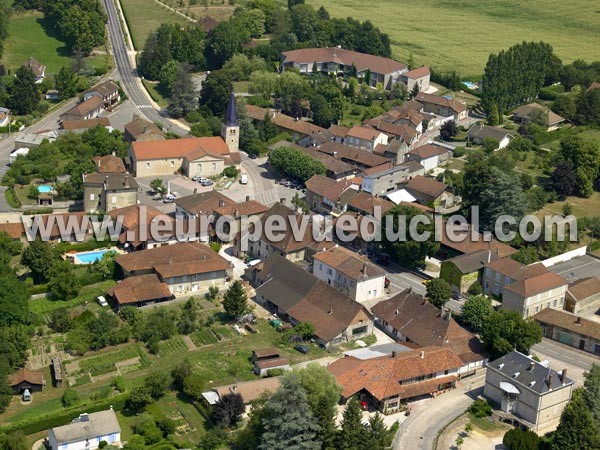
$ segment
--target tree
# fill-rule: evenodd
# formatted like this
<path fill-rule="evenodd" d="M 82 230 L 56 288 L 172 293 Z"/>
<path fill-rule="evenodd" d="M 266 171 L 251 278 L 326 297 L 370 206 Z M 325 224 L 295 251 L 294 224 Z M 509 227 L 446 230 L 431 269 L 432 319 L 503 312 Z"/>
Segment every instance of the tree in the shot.
<path fill-rule="evenodd" d="M 261 95 L 264 99 L 269 99 L 274 91 L 277 83 L 277 74 L 275 73 L 264 70 L 258 70 L 251 73 L 249 77 L 249 92 L 253 94 Z"/>
<path fill-rule="evenodd" d="M 596 423 L 600 423 L 600 365 L 593 364 L 589 372 L 584 373 L 585 400 Z"/>
<path fill-rule="evenodd" d="M 385 425 L 382 416 L 377 412 L 375 415 L 370 417 L 366 432 L 366 448 L 370 450 L 385 450 L 390 448 L 391 440 L 389 431 Z"/>
<path fill-rule="evenodd" d="M 415 83 L 413 87 L 410 92 L 409 97 L 410 99 L 414 99 L 419 93 L 420 91 L 420 87 L 418 83 Z"/>
<path fill-rule="evenodd" d="M 525 246 L 520 248 L 518 252 L 512 255 L 511 258 L 525 265 L 529 265 L 539 261 L 537 248 L 534 246 Z"/>
<path fill-rule="evenodd" d="M 242 49 L 242 45 L 250 40 L 250 30 L 246 28 L 242 25 L 236 22 L 235 15 L 231 20 L 222 22 L 211 31 L 208 42 L 206 57 L 210 67 L 219 68 L 236 53 Z"/>
<path fill-rule="evenodd" d="M 28 306 L 30 297 L 22 282 L 18 278 L 12 269 L 5 266 L 0 271 L 0 284 L 2 288 L 0 291 L 0 327 L 6 327 L 14 325 L 28 324 L 29 312 Z"/>
<path fill-rule="evenodd" d="M 144 385 L 151 397 L 157 399 L 163 396 L 171 383 L 172 379 L 168 372 L 158 371 L 154 371 L 147 376 L 144 380 Z"/>
<path fill-rule="evenodd" d="M 517 224 L 526 212 L 527 202 L 519 183 L 515 176 L 507 173 L 497 168 L 493 167 L 487 180 L 481 180 L 482 189 L 479 196 L 480 218 L 481 227 L 486 230 L 494 230 L 497 219 L 502 215 L 508 215 L 514 217 Z"/>
<path fill-rule="evenodd" d="M 584 197 L 588 197 L 592 195 L 594 181 L 600 176 L 600 146 L 596 143 L 584 140 L 579 136 L 570 136 L 561 140 L 558 155 L 559 161 L 570 163 L 571 167 L 575 169 L 575 187 L 578 194 Z"/>
<path fill-rule="evenodd" d="M 75 276 L 72 263 L 65 260 L 62 260 L 55 262 L 50 271 L 48 286 L 54 297 L 61 300 L 69 300 L 74 298 L 78 295 L 80 287 L 79 281 Z"/>
<path fill-rule="evenodd" d="M 161 440 L 162 440 L 163 436 L 161 431 L 157 425 L 154 417 L 149 413 L 145 412 L 140 414 L 134 427 L 135 433 L 140 435 L 144 437 L 144 444 L 149 445 L 155 444 Z"/>
<path fill-rule="evenodd" d="M 240 419 L 245 410 L 243 398 L 239 393 L 231 393 L 223 396 L 213 407 L 213 416 L 216 423 L 220 426 L 227 428 L 235 426 Z"/>
<path fill-rule="evenodd" d="M 284 146 L 276 149 L 269 153 L 269 164 L 280 173 L 298 179 L 302 181 L 306 181 L 316 174 L 325 175 L 326 171 L 324 164 L 321 161 L 315 160 L 297 148 Z"/>
<path fill-rule="evenodd" d="M 447 141 L 452 140 L 450 139 L 458 134 L 458 128 L 456 122 L 453 120 L 451 120 L 446 122 L 441 126 L 440 131 L 440 136 L 442 140 L 446 140 Z"/>
<path fill-rule="evenodd" d="M 153 399 L 148 390 L 145 386 L 137 386 L 139 387 L 133 388 L 125 404 L 126 410 L 133 414 L 137 413 L 143 410 L 145 406 L 152 402 Z"/>
<path fill-rule="evenodd" d="M 556 430 L 552 435 L 552 442 L 551 446 L 552 450 L 576 449 L 581 450 L 590 450 L 600 448 L 600 433 L 597 421 L 595 421 L 590 410 L 586 404 L 585 397 L 585 391 L 581 388 L 574 391 L 571 400 L 565 408 L 561 416 L 560 422 Z"/>
<path fill-rule="evenodd" d="M 455 441 L 457 448 L 460 449 L 464 442 L 464 440 L 462 436 L 458 436 Z"/>
<path fill-rule="evenodd" d="M 562 162 L 557 164 L 551 175 L 552 187 L 555 192 L 561 197 L 565 197 L 571 195 L 575 191 L 577 182 L 575 173 L 572 168 L 570 162 Z"/>
<path fill-rule="evenodd" d="M 62 66 L 58 73 L 56 77 L 56 87 L 60 94 L 63 99 L 74 97 L 77 92 L 78 88 L 78 76 L 70 67 L 66 66 Z"/>
<path fill-rule="evenodd" d="M 299 336 L 305 341 L 309 340 L 314 336 L 315 332 L 315 328 L 313 324 L 309 322 L 302 322 L 297 324 L 293 327 L 292 331 Z"/>
<path fill-rule="evenodd" d="M 365 449 L 366 438 L 365 433 L 365 428 L 362 422 L 362 411 L 357 399 L 353 397 L 348 401 L 346 409 L 344 411 L 339 435 L 337 448 L 340 450 L 354 450 Z"/>
<path fill-rule="evenodd" d="M 298 376 L 291 374 L 283 378 L 280 388 L 267 402 L 265 406 L 265 416 L 263 420 L 264 430 L 258 450 L 320 450 L 322 445 L 317 436 L 320 427 L 315 423 L 313 414 L 308 403 L 305 391 Z"/>
<path fill-rule="evenodd" d="M 288 9 L 292 9 L 293 7 L 297 5 L 304 4 L 305 2 L 305 0 L 288 0 Z"/>
<path fill-rule="evenodd" d="M 185 379 L 190 375 L 191 375 L 193 367 L 189 359 L 185 359 L 180 363 L 172 369 L 171 374 L 173 381 L 174 387 L 181 392 L 183 392 Z"/>
<path fill-rule="evenodd" d="M 178 76 L 180 68 L 180 63 L 174 60 L 171 60 L 162 67 L 160 71 L 159 78 L 160 85 L 166 92 L 170 92 Z"/>
<path fill-rule="evenodd" d="M 30 243 L 28 247 L 24 250 L 21 261 L 23 265 L 27 266 L 30 269 L 32 277 L 35 283 L 43 283 L 48 280 L 52 267 L 57 259 L 57 254 L 51 245 L 47 242 L 45 242 L 38 238 Z"/>
<path fill-rule="evenodd" d="M 466 434 L 469 435 L 470 435 L 473 430 L 473 426 L 471 422 L 469 422 L 471 421 L 467 422 L 464 429 Z"/>
<path fill-rule="evenodd" d="M 513 428 L 504 435 L 502 443 L 510 450 L 539 450 L 540 440 L 538 435 L 531 431 L 518 428 Z"/>
<path fill-rule="evenodd" d="M 524 319 L 520 312 L 501 309 L 500 310 L 491 312 L 484 321 L 481 336 L 483 342 L 494 358 L 501 356 L 515 349 L 520 352 L 527 354 L 532 346 L 541 341 L 542 335 L 541 327 L 537 323 L 531 319 Z"/>
<path fill-rule="evenodd" d="M 150 183 L 150 188 L 151 188 L 153 192 L 158 193 L 162 198 L 166 193 L 166 187 L 162 179 L 158 178 L 153 180 Z"/>
<path fill-rule="evenodd" d="M 439 249 L 439 242 L 435 242 L 435 236 L 433 224 L 417 223 L 416 230 L 419 235 L 425 237 L 425 233 L 429 233 L 429 237 L 421 242 L 415 240 L 410 236 L 409 229 L 410 223 L 416 216 L 420 216 L 421 212 L 413 207 L 400 205 L 389 210 L 382 219 L 382 239 L 381 243 L 383 250 L 402 266 L 411 269 L 420 268 L 425 266 L 425 258 L 433 256 Z"/>
<path fill-rule="evenodd" d="M 491 126 L 495 126 L 499 124 L 500 123 L 500 119 L 497 105 L 493 103 L 490 107 L 490 111 L 488 112 L 487 123 L 487 124 Z"/>
<path fill-rule="evenodd" d="M 578 123 L 586 125 L 600 125 L 600 89 L 594 89 L 590 91 L 583 91 L 577 103 L 577 111 L 575 119 Z"/>
<path fill-rule="evenodd" d="M 307 395 L 307 400 L 312 410 L 316 410 L 320 401 L 324 398 L 328 409 L 333 409 L 340 399 L 341 389 L 334 376 L 324 367 L 316 363 L 311 363 L 304 367 L 293 372 L 299 379 Z"/>
<path fill-rule="evenodd" d="M 480 332 L 483 328 L 485 319 L 493 310 L 491 300 L 482 295 L 476 295 L 468 298 L 468 299 L 461 308 L 461 320 L 475 331 Z"/>
<path fill-rule="evenodd" d="M 200 97 L 200 106 L 206 106 L 215 116 L 219 116 L 223 114 L 228 104 L 233 87 L 230 76 L 225 70 L 217 70 L 210 73 L 203 82 Z"/>
<path fill-rule="evenodd" d="M 235 280 L 230 286 L 224 295 L 223 304 L 226 313 L 233 318 L 236 319 L 242 316 L 248 310 L 247 296 L 243 285 L 240 280 Z"/>
<path fill-rule="evenodd" d="M 29 450 L 32 446 L 27 445 L 27 441 L 25 435 L 19 431 L 11 432 L 5 435 L 0 435 L 0 448 L 4 450 Z"/>
<path fill-rule="evenodd" d="M 166 33 L 159 33 L 158 30 L 155 32 L 150 34 L 147 39 L 137 67 L 138 71 L 141 76 L 151 80 L 159 80 L 161 72 L 164 66 L 171 60 L 171 56 L 169 46 L 169 40 L 164 38 Z"/>
<path fill-rule="evenodd" d="M 269 113 L 267 112 L 259 126 L 259 136 L 262 141 L 267 142 L 277 136 L 278 132 L 277 127 L 273 122 L 271 118 Z"/>
<path fill-rule="evenodd" d="M 561 95 L 553 102 L 551 107 L 552 111 L 568 120 L 573 119 L 577 112 L 577 105 L 575 100 L 572 95 Z"/>
<path fill-rule="evenodd" d="M 182 64 L 179 64 L 171 89 L 170 101 L 167 110 L 172 117 L 179 118 L 185 116 L 189 113 L 197 109 L 195 89 L 188 68 Z"/>
<path fill-rule="evenodd" d="M 193 399 L 197 401 L 202 400 L 202 393 L 204 390 L 206 385 L 206 381 L 202 375 L 198 372 L 194 372 L 186 377 L 183 383 L 183 389 L 184 393 Z"/>
<path fill-rule="evenodd" d="M 9 104 L 14 113 L 21 115 L 31 114 L 38 106 L 40 101 L 40 94 L 38 86 L 35 82 L 35 76 L 32 70 L 26 66 L 21 66 L 16 72 L 16 77 L 11 88 L 9 100 Z"/>
<path fill-rule="evenodd" d="M 65 408 L 68 408 L 76 405 L 80 403 L 81 399 L 80 394 L 75 390 L 71 388 L 67 388 L 64 392 L 61 398 L 61 402 Z"/>
<path fill-rule="evenodd" d="M 451 298 L 452 294 L 452 289 L 448 283 L 444 279 L 440 278 L 436 278 L 431 280 L 427 285 L 426 291 L 426 295 L 430 302 L 435 306 L 441 309 L 447 301 Z"/>

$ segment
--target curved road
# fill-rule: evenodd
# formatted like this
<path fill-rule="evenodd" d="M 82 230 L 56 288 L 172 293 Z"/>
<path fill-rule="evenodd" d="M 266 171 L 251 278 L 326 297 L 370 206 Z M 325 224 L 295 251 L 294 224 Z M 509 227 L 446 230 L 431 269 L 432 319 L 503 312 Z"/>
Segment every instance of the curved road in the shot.
<path fill-rule="evenodd" d="M 164 125 L 164 129 L 175 133 L 182 136 L 187 134 L 188 131 L 161 115 L 152 105 L 145 90 L 141 84 L 136 71 L 132 66 L 125 43 L 125 39 L 121 26 L 118 13 L 113 0 L 103 0 L 104 7 L 107 12 L 108 20 L 108 31 L 114 55 L 116 66 L 120 76 L 121 86 L 140 114 L 144 116 L 152 122 L 159 122 Z"/>

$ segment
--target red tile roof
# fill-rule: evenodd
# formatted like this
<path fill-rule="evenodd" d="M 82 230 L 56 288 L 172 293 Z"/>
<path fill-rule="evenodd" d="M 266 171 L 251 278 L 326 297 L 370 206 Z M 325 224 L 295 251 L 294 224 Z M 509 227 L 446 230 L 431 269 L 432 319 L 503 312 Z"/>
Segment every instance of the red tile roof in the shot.
<path fill-rule="evenodd" d="M 98 126 L 109 127 L 110 123 L 109 119 L 105 117 L 101 117 L 103 118 L 98 118 L 78 120 L 71 120 L 63 121 L 61 125 L 62 129 L 67 130 L 77 130 L 94 128 Z"/>
<path fill-rule="evenodd" d="M 547 272 L 547 269 L 541 264 L 536 264 L 528 266 L 520 263 L 509 257 L 505 257 L 488 263 L 485 267 L 501 274 L 507 276 L 513 280 L 518 281 L 538 275 Z"/>
<path fill-rule="evenodd" d="M 354 137 L 369 141 L 373 140 L 378 137 L 382 133 L 374 129 L 363 126 L 354 126 L 347 132 L 347 136 Z"/>
<path fill-rule="evenodd" d="M 504 289 L 515 293 L 525 298 L 527 298 L 563 286 L 567 286 L 568 284 L 567 280 L 552 272 L 548 272 L 536 276 L 518 281 L 507 286 Z"/>
<path fill-rule="evenodd" d="M 415 98 L 418 102 L 422 103 L 426 103 L 433 104 L 446 107 L 452 110 L 456 113 L 459 113 L 467 109 L 467 105 L 456 100 L 433 95 L 424 93 L 419 93 Z"/>
<path fill-rule="evenodd" d="M 385 276 L 386 272 L 377 266 L 373 265 L 366 257 L 362 257 L 356 253 L 339 246 L 336 246 L 319 252 L 314 255 L 314 260 L 321 262 L 333 268 L 338 272 L 342 273 L 351 279 L 359 281 Z"/>
<path fill-rule="evenodd" d="M 404 77 L 412 79 L 417 79 L 430 75 L 430 70 L 428 66 L 424 66 L 419 68 L 411 70 L 402 74 Z"/>
<path fill-rule="evenodd" d="M 116 285 L 107 290 L 107 294 L 115 298 L 119 305 L 163 299 L 173 297 L 166 283 L 160 281 L 156 274 L 147 274 L 127 278 L 121 281 Z"/>
<path fill-rule="evenodd" d="M 4 232 L 8 234 L 12 239 L 19 239 L 25 236 L 25 231 L 22 221 L 17 223 L 0 223 L 0 232 Z"/>
<path fill-rule="evenodd" d="M 92 159 L 96 165 L 98 173 L 123 173 L 127 172 L 126 168 L 123 162 L 122 158 L 117 157 L 112 155 L 107 155 L 103 156 L 97 156 Z"/>
<path fill-rule="evenodd" d="M 229 154 L 229 149 L 227 145 L 221 137 L 190 137 L 178 139 L 145 141 L 144 142 L 136 141 L 131 144 L 133 153 L 137 161 L 171 158 L 187 158 L 191 160 L 196 159 L 207 154 L 219 156 L 224 156 Z"/>
<path fill-rule="evenodd" d="M 29 369 L 22 368 L 12 375 L 10 383 L 10 386 L 13 387 L 23 382 L 26 382 L 33 385 L 43 385 L 43 373 L 27 370 Z"/>
<path fill-rule="evenodd" d="M 589 297 L 600 293 L 600 279 L 596 277 L 588 277 L 579 280 L 569 285 L 568 289 L 568 293 L 573 300 L 578 301 L 585 299 Z"/>
<path fill-rule="evenodd" d="M 427 145 L 420 146 L 409 152 L 409 154 L 416 156 L 421 159 L 425 159 L 430 158 L 434 156 L 440 155 L 447 154 L 450 150 L 444 147 L 430 144 L 425 144 Z"/>
<path fill-rule="evenodd" d="M 424 194 L 435 199 L 441 195 L 448 187 L 446 184 L 437 181 L 437 180 L 419 175 L 410 180 L 405 187 L 407 190 L 416 192 Z"/>
<path fill-rule="evenodd" d="M 583 336 L 587 336 L 600 341 L 600 323 L 577 316 L 568 312 L 551 308 L 545 308 L 532 317 L 538 322 L 555 326 Z"/>

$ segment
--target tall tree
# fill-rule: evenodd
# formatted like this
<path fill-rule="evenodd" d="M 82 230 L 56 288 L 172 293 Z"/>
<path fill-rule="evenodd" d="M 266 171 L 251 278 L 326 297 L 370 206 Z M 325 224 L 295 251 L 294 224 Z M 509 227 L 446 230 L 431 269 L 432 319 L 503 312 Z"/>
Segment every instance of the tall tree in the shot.
<path fill-rule="evenodd" d="M 200 97 L 200 105 L 205 106 L 216 116 L 222 115 L 226 110 L 231 93 L 233 90 L 233 85 L 230 76 L 230 74 L 222 70 L 217 70 L 210 73 L 203 82 Z"/>
<path fill-rule="evenodd" d="M 391 438 L 389 431 L 384 423 L 382 416 L 377 412 L 375 415 L 370 417 L 367 429 L 366 436 L 367 450 L 385 450 L 390 448 Z"/>
<path fill-rule="evenodd" d="M 482 188 L 479 201 L 480 211 L 480 223 L 483 228 L 487 230 L 493 230 L 497 219 L 502 215 L 509 215 L 515 218 L 517 224 L 526 212 L 526 208 L 527 202 L 519 183 L 515 176 L 506 173 L 495 167 L 491 169 L 490 178 L 486 181 L 482 181 Z"/>
<path fill-rule="evenodd" d="M 240 419 L 245 410 L 242 396 L 238 393 L 232 393 L 230 394 L 225 394 L 213 408 L 213 416 L 217 424 L 225 428 L 234 427 Z"/>
<path fill-rule="evenodd" d="M 56 87 L 60 94 L 63 99 L 70 98 L 74 96 L 77 92 L 78 78 L 77 74 L 68 66 L 62 66 L 58 73 L 56 77 Z"/>
<path fill-rule="evenodd" d="M 322 445 L 317 436 L 319 428 L 315 422 L 314 417 L 306 398 L 306 393 L 297 374 L 288 374 L 282 381 L 282 385 L 266 404 L 266 413 L 263 419 L 264 432 L 258 450 L 320 450 Z"/>
<path fill-rule="evenodd" d="M 35 76 L 33 72 L 29 67 L 21 66 L 16 72 L 16 77 L 13 83 L 9 100 L 9 105 L 14 112 L 20 115 L 24 115 L 32 113 L 38 106 L 40 101 L 40 94 L 38 86 L 35 82 Z"/>
<path fill-rule="evenodd" d="M 167 109 L 170 115 L 176 118 L 182 117 L 197 109 L 195 89 L 188 68 L 181 64 L 180 63 L 171 88 L 171 92 L 170 101 Z"/>
<path fill-rule="evenodd" d="M 347 406 L 343 414 L 343 418 L 341 424 L 341 429 L 338 436 L 338 441 L 337 448 L 340 450 L 366 450 L 366 430 L 362 422 L 362 411 L 356 398 L 353 398 L 348 401 Z"/>
<path fill-rule="evenodd" d="M 596 364 L 593 364 L 590 370 L 584 374 L 585 379 L 584 383 L 585 391 L 585 399 L 587 404 L 596 423 L 600 423 L 600 365 Z"/>
<path fill-rule="evenodd" d="M 476 295 L 470 297 L 464 304 L 461 309 L 461 320 L 475 331 L 478 332 L 483 329 L 485 319 L 493 310 L 492 304 L 490 299 L 483 295 Z"/>
<path fill-rule="evenodd" d="M 240 317 L 248 310 L 247 297 L 243 285 L 240 280 L 235 280 L 230 286 L 224 295 L 223 306 L 227 314 L 235 319 Z"/>
<path fill-rule="evenodd" d="M 571 400 L 564 409 L 558 426 L 556 430 L 552 435 L 552 450 L 590 450 L 600 448 L 600 432 L 598 424 L 594 419 L 586 403 L 584 390 L 580 388 L 575 390 Z"/>
<path fill-rule="evenodd" d="M 561 140 L 558 155 L 559 161 L 568 163 L 575 169 L 576 189 L 579 194 L 584 197 L 588 197 L 592 195 L 594 182 L 600 176 L 600 145 L 594 142 L 584 140 L 578 136 L 571 136 Z"/>
<path fill-rule="evenodd" d="M 484 320 L 481 334 L 482 340 L 494 358 L 501 356 L 515 349 L 523 353 L 527 353 L 534 344 L 541 342 L 542 336 L 542 330 L 538 323 L 530 319 L 524 319 L 520 312 L 501 309 L 500 310 L 491 312 Z"/>
<path fill-rule="evenodd" d="M 565 197 L 571 195 L 575 191 L 577 184 L 576 174 L 573 170 L 570 162 L 559 162 L 556 166 L 551 175 L 552 187 L 557 194 L 561 197 Z"/>
<path fill-rule="evenodd" d="M 55 298 L 62 300 L 67 300 L 75 298 L 79 294 L 80 285 L 79 281 L 75 276 L 72 263 L 65 260 L 62 260 L 55 262 L 50 271 L 48 287 Z"/>
<path fill-rule="evenodd" d="M 18 279 L 16 275 L 8 266 L 4 266 L 0 272 L 0 284 L 3 288 L 0 292 L 0 326 L 7 326 L 21 324 L 26 324 L 28 321 L 28 308 L 29 296 L 22 282 Z"/>
<path fill-rule="evenodd" d="M 57 255 L 51 244 L 50 244 L 39 239 L 30 242 L 28 247 L 24 251 L 22 257 L 22 264 L 26 266 L 30 269 L 32 277 L 35 283 L 42 283 L 47 281 L 50 275 L 51 269 L 57 259 Z"/>
<path fill-rule="evenodd" d="M 452 289 L 448 283 L 444 279 L 440 278 L 434 278 L 427 284 L 426 293 L 427 297 L 433 305 L 441 309 L 447 301 L 451 298 L 452 294 Z"/>

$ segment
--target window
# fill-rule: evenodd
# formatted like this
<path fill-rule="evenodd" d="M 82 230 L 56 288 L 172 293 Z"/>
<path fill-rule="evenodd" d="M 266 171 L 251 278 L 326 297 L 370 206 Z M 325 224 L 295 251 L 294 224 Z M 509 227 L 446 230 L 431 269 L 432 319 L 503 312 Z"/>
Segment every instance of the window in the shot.
<path fill-rule="evenodd" d="M 112 196 L 112 204 L 116 204 L 117 202 L 117 198 L 116 196 Z"/>
<path fill-rule="evenodd" d="M 361 326 L 363 327 L 358 327 L 353 329 L 352 331 L 352 335 L 354 336 L 366 333 L 368 329 L 368 327 L 366 326 Z"/>
<path fill-rule="evenodd" d="M 323 266 L 322 263 L 319 263 L 319 270 L 323 270 Z"/>
<path fill-rule="evenodd" d="M 90 201 L 91 201 L 95 200 L 95 196 L 94 194 L 90 194 Z"/>
<path fill-rule="evenodd" d="M 146 168 L 150 168 L 151 164 L 150 166 L 150 162 L 146 162 Z"/>
<path fill-rule="evenodd" d="M 173 160 L 171 161 L 170 162 L 171 167 L 174 167 L 174 163 L 175 164 Z"/>
<path fill-rule="evenodd" d="M 330 268 L 327 269 L 327 274 L 330 275 L 333 273 L 332 269 Z"/>
<path fill-rule="evenodd" d="M 212 163 L 212 170 L 214 173 L 217 169 L 217 165 L 216 163 Z"/>

